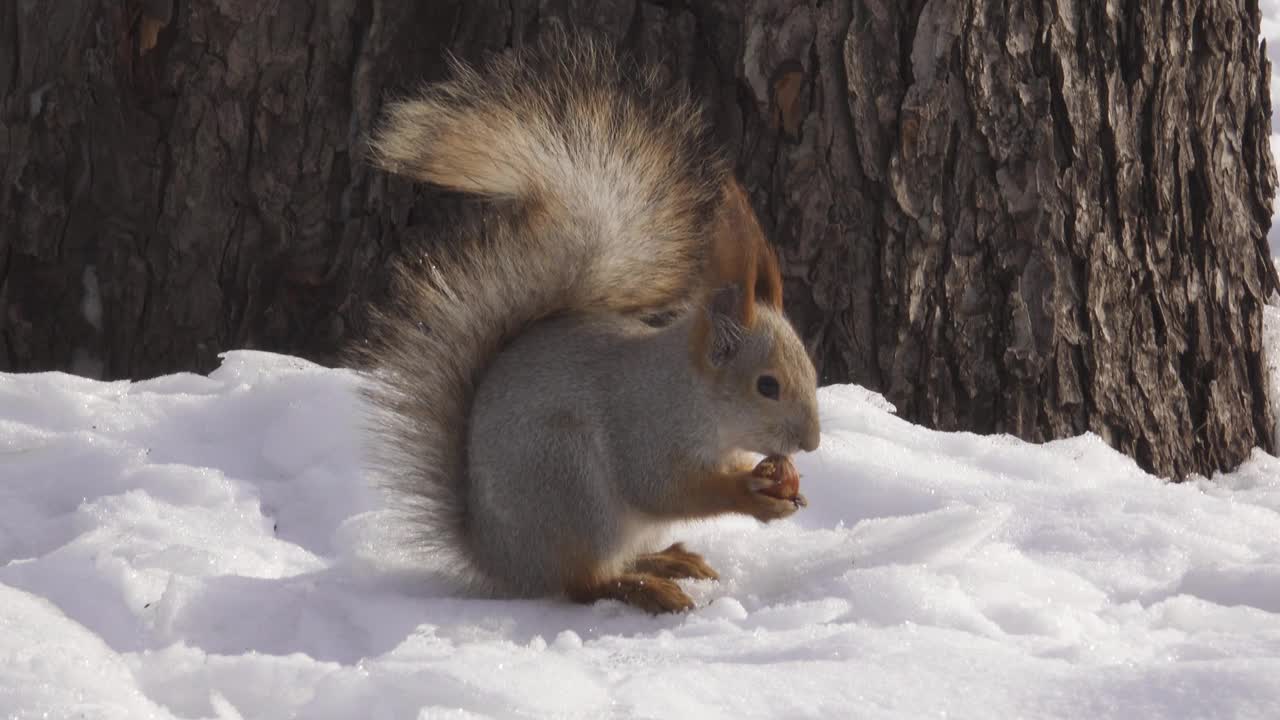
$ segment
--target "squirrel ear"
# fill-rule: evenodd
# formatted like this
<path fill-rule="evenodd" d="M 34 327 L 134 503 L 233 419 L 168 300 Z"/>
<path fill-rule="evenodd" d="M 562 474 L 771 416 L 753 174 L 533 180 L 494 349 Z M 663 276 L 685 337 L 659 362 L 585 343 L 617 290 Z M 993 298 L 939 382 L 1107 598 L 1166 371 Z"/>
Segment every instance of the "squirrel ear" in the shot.
<path fill-rule="evenodd" d="M 730 178 L 722 187 L 722 200 L 717 221 L 711 239 L 708 268 L 709 282 L 713 284 L 732 282 L 741 283 L 745 295 L 741 318 L 745 325 L 752 326 L 754 306 L 757 302 L 782 310 L 782 280 L 777 256 L 766 237 L 744 187 L 736 178 Z"/>
<path fill-rule="evenodd" d="M 710 319 L 709 348 L 710 361 L 713 367 L 721 367 L 736 355 L 743 337 L 744 329 L 738 319 L 742 309 L 743 295 L 739 287 L 734 284 L 721 287 L 712 293 L 708 307 Z"/>

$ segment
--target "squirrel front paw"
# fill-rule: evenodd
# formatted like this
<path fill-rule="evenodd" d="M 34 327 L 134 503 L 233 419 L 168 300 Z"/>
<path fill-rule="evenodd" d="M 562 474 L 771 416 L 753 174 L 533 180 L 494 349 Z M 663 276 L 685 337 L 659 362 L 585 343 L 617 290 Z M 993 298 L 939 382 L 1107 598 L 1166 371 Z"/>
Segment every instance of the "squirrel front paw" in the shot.
<path fill-rule="evenodd" d="M 788 457 L 782 456 L 770 456 L 763 459 L 746 478 L 747 491 L 750 499 L 749 514 L 764 522 L 784 518 L 793 514 L 801 507 L 807 506 L 807 500 L 798 490 L 800 476 Z"/>

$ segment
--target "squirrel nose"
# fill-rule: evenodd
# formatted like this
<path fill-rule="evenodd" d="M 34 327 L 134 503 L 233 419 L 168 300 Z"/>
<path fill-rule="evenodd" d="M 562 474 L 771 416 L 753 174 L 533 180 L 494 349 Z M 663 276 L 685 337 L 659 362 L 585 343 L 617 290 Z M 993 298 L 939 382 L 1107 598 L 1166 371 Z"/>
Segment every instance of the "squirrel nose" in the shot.
<path fill-rule="evenodd" d="M 811 452 L 817 449 L 820 443 L 820 430 L 819 426 L 815 421 L 806 431 L 804 437 L 800 444 L 802 449 L 807 452 Z"/>

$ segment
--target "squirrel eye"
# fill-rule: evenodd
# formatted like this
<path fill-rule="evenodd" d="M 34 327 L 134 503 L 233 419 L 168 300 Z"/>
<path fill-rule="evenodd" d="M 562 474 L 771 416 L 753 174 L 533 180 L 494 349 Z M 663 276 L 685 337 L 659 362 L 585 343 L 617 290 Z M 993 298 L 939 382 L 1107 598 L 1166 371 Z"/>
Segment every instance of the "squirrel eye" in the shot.
<path fill-rule="evenodd" d="M 770 375 L 761 375 L 757 381 L 757 390 L 763 396 L 772 399 L 777 400 L 780 392 L 780 386 L 778 380 L 774 377 Z"/>

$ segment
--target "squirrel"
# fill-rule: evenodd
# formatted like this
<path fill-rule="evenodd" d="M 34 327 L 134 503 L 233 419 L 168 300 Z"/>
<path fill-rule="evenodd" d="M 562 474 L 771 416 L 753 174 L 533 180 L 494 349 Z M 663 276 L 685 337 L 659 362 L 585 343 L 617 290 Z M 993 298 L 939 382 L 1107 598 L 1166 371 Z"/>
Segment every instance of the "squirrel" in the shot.
<path fill-rule="evenodd" d="M 792 515 L 806 501 L 773 491 L 797 450 L 812 451 L 820 444 L 815 365 L 783 311 L 779 266 L 743 190 L 712 141 L 704 108 L 683 88 L 669 88 L 656 70 L 625 61 L 604 42 L 560 29 L 476 67 L 450 57 L 451 77 L 390 106 L 369 141 L 373 164 L 388 172 L 480 199 L 457 225 L 442 232 L 430 255 L 394 268 L 390 304 L 372 311 L 371 332 L 359 354 L 372 370 L 363 391 L 373 410 L 371 458 L 413 530 L 416 545 L 439 554 L 473 586 L 500 597 L 563 597 L 582 604 L 612 598 L 653 613 L 690 610 L 694 604 L 675 579 L 718 579 L 702 557 L 678 543 L 656 553 L 651 545 L 657 533 L 675 522 L 737 512 L 767 522 Z M 752 454 L 767 456 L 753 468 Z"/>

